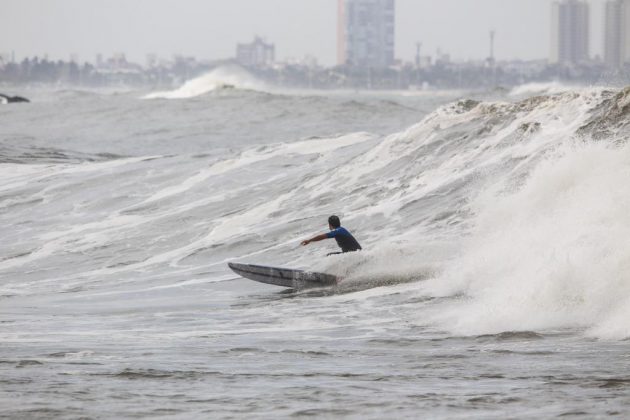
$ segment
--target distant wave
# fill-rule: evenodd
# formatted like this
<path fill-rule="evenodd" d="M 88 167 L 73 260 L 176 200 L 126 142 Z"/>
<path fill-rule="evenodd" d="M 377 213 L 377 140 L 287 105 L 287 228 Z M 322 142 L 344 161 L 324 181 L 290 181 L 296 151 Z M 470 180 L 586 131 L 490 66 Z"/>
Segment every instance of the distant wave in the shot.
<path fill-rule="evenodd" d="M 216 68 L 210 72 L 186 82 L 180 87 L 174 90 L 168 91 L 155 92 L 144 96 L 143 99 L 155 99 L 159 98 L 166 99 L 182 99 L 195 97 L 220 89 L 230 88 L 241 89 L 264 90 L 264 84 L 258 80 L 241 67 L 233 65 Z"/>
<path fill-rule="evenodd" d="M 574 90 L 577 88 L 574 86 L 565 85 L 559 82 L 541 82 L 539 83 L 529 83 L 520 85 L 513 88 L 509 93 L 510 96 L 521 96 L 545 94 L 556 94 Z"/>
<path fill-rule="evenodd" d="M 88 162 L 99 162 L 118 159 L 124 157 L 119 155 L 108 153 L 92 153 L 92 154 L 50 147 L 42 147 L 26 145 L 17 145 L 13 144 L 9 141 L 5 142 L 0 142 L 0 163 L 4 164 L 8 163 L 21 164 L 44 164 L 67 163 L 65 164 Z M 28 141 L 28 139 L 14 138 L 13 141 L 19 140 L 24 141 Z"/>
<path fill-rule="evenodd" d="M 108 93 L 110 93 L 104 90 L 80 89 L 61 89 L 55 91 L 55 96 L 62 99 L 69 99 L 92 98 L 97 97 Z"/>

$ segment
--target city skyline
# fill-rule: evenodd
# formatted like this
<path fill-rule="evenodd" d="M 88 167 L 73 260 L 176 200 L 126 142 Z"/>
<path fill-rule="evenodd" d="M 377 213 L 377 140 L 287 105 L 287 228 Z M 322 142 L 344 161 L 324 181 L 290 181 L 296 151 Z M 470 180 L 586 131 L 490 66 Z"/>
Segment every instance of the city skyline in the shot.
<path fill-rule="evenodd" d="M 219 59 L 233 57 L 236 44 L 250 41 L 256 34 L 276 45 L 276 56 L 280 61 L 312 55 L 323 65 L 334 65 L 337 60 L 337 0 L 302 0 L 298 3 L 287 0 L 267 0 L 263 3 L 249 0 L 235 0 L 228 5 L 214 1 L 187 0 L 175 7 L 171 0 L 97 1 L 59 0 L 55 1 L 25 0 L 18 3 L 0 0 L 0 13 L 13 18 L 0 28 L 0 53 L 15 51 L 16 58 L 48 55 L 51 59 L 68 59 L 73 53 L 82 61 L 93 61 L 96 54 L 111 55 L 117 52 L 124 52 L 131 61 L 144 62 L 148 53 L 166 57 L 176 54 L 192 56 L 202 59 Z M 496 59 L 544 59 L 549 56 L 550 20 L 551 0 L 512 0 L 508 5 L 501 0 L 445 0 L 438 2 L 431 0 L 396 0 L 396 58 L 412 62 L 416 53 L 416 42 L 422 42 L 422 55 L 436 55 L 438 49 L 451 55 L 454 60 L 485 59 L 489 54 L 489 30 L 496 30 L 495 51 Z M 591 54 L 603 56 L 603 0 L 593 0 Z"/>

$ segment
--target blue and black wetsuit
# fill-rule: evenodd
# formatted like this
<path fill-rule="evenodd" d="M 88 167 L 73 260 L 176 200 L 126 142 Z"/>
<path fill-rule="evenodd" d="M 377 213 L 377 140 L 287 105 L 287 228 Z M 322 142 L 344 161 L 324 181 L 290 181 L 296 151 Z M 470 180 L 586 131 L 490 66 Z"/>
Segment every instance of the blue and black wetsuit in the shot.
<path fill-rule="evenodd" d="M 341 249 L 343 253 L 361 250 L 362 248 L 356 239 L 352 235 L 349 231 L 342 227 L 339 227 L 325 234 L 329 238 L 334 238 Z"/>

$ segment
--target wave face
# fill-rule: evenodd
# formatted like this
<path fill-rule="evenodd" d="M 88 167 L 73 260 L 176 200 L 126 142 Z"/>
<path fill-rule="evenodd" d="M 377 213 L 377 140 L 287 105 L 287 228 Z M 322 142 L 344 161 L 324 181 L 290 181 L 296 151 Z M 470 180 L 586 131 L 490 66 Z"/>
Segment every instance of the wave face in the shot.
<path fill-rule="evenodd" d="M 242 400 L 235 398 L 233 390 L 249 396 L 252 406 L 277 416 L 303 413 L 314 388 L 340 395 L 349 382 L 363 390 L 343 399 L 344 414 L 375 414 L 364 404 L 365 396 L 406 417 L 420 406 L 439 416 L 443 409 L 484 407 L 484 413 L 505 413 L 506 389 L 524 389 L 518 401 L 545 418 L 569 413 L 531 390 L 565 384 L 567 398 L 577 404 L 627 382 L 608 361 L 625 354 L 630 312 L 630 162 L 629 90 L 586 89 L 505 101 L 416 96 L 274 94 L 236 90 L 182 101 L 143 101 L 133 92 L 123 94 L 35 92 L 30 107 L 3 107 L 0 149 L 0 235 L 0 294 L 8 325 L 0 358 L 11 381 L 50 372 L 65 374 L 77 390 L 97 377 L 105 392 L 151 390 L 153 396 L 180 392 L 181 378 L 194 378 L 190 391 L 205 408 L 219 410 L 227 416 L 242 414 Z M 328 272 L 345 278 L 338 288 L 289 294 L 233 276 L 225 264 L 234 260 Z M 325 258 L 336 246 L 330 241 L 299 247 L 300 240 L 325 231 L 328 215 L 337 213 L 363 246 L 364 251 Z M 454 379 L 473 391 L 481 383 L 489 395 L 452 393 Z M 618 403 L 612 395 L 605 406 L 579 406 L 594 417 Z M 281 395 L 288 385 L 295 394 L 290 402 L 273 400 L 268 392 Z M 363 385 L 377 380 L 391 392 L 372 394 Z M 190 406 L 173 399 L 170 413 L 190 414 Z M 148 399 L 143 413 L 153 412 L 154 400 Z M 587 377 L 581 369 L 585 359 L 592 368 Z M 412 398 L 394 384 L 417 391 Z M 118 404 L 121 416 L 134 414 Z M 218 390 L 207 400 L 208 386 Z"/>
<path fill-rule="evenodd" d="M 186 82 L 180 87 L 171 91 L 157 92 L 145 95 L 143 99 L 180 99 L 196 97 L 214 91 L 222 89 L 242 89 L 264 91 L 265 89 L 264 84 L 256 79 L 244 69 L 235 65 L 225 65 L 217 68 L 203 75 L 190 80 Z"/>
<path fill-rule="evenodd" d="M 409 238 L 404 246 L 411 251 L 394 264 L 412 272 L 409 261 L 421 261 L 415 269 L 418 278 L 423 278 L 422 266 L 428 264 L 424 242 L 433 237 L 463 237 L 454 255 L 449 255 L 431 279 L 420 284 L 422 293 L 432 297 L 451 297 L 453 301 L 434 309 L 440 313 L 429 317 L 443 328 L 462 335 L 493 334 L 505 331 L 577 328 L 597 337 L 623 339 L 630 336 L 630 328 L 623 320 L 627 318 L 630 299 L 628 231 L 629 189 L 626 179 L 630 166 L 630 150 L 626 144 L 629 132 L 623 110 L 628 107 L 627 90 L 614 95 L 610 92 L 569 93 L 528 99 L 514 104 L 461 102 L 441 108 L 405 132 L 386 138 L 361 159 L 360 168 L 371 168 L 370 174 L 360 173 L 370 184 L 364 194 L 371 197 L 380 192 L 383 197 L 356 218 L 363 219 L 372 214 L 383 215 L 387 223 L 378 227 L 379 236 Z M 371 255 L 358 275 L 367 276 L 392 262 L 391 256 L 386 252 L 375 259 Z M 607 142 L 592 142 L 601 134 L 589 128 L 606 126 Z M 396 188 L 384 193 L 388 185 L 382 179 L 395 179 Z M 361 207 L 343 209 L 355 218 Z M 430 259 L 434 265 L 437 257 L 432 252 Z M 361 229 L 376 225 L 372 220 Z M 374 165 L 383 168 L 373 173 Z M 617 131 L 609 130 L 614 123 Z"/>

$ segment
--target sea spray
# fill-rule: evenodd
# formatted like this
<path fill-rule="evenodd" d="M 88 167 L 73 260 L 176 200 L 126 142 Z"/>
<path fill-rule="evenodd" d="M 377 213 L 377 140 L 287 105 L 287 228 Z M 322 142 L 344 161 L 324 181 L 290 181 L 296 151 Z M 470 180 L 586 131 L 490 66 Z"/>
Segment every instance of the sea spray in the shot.
<path fill-rule="evenodd" d="M 617 338 L 630 337 L 628 322 L 630 294 L 630 186 L 630 148 L 588 143 L 566 145 L 544 160 L 533 170 L 523 187 L 511 193 L 483 194 L 474 202 L 475 226 L 458 259 L 439 276 L 421 286 L 428 295 L 458 296 L 433 319 L 455 333 L 466 335 L 528 330 L 541 331 L 568 328 L 586 329 L 589 334 Z"/>
<path fill-rule="evenodd" d="M 220 89 L 241 89 L 264 90 L 264 83 L 259 81 L 240 66 L 231 65 L 229 66 L 221 66 L 205 74 L 187 81 L 180 87 L 171 91 L 156 92 L 144 96 L 143 99 L 182 99 L 195 97 Z"/>

